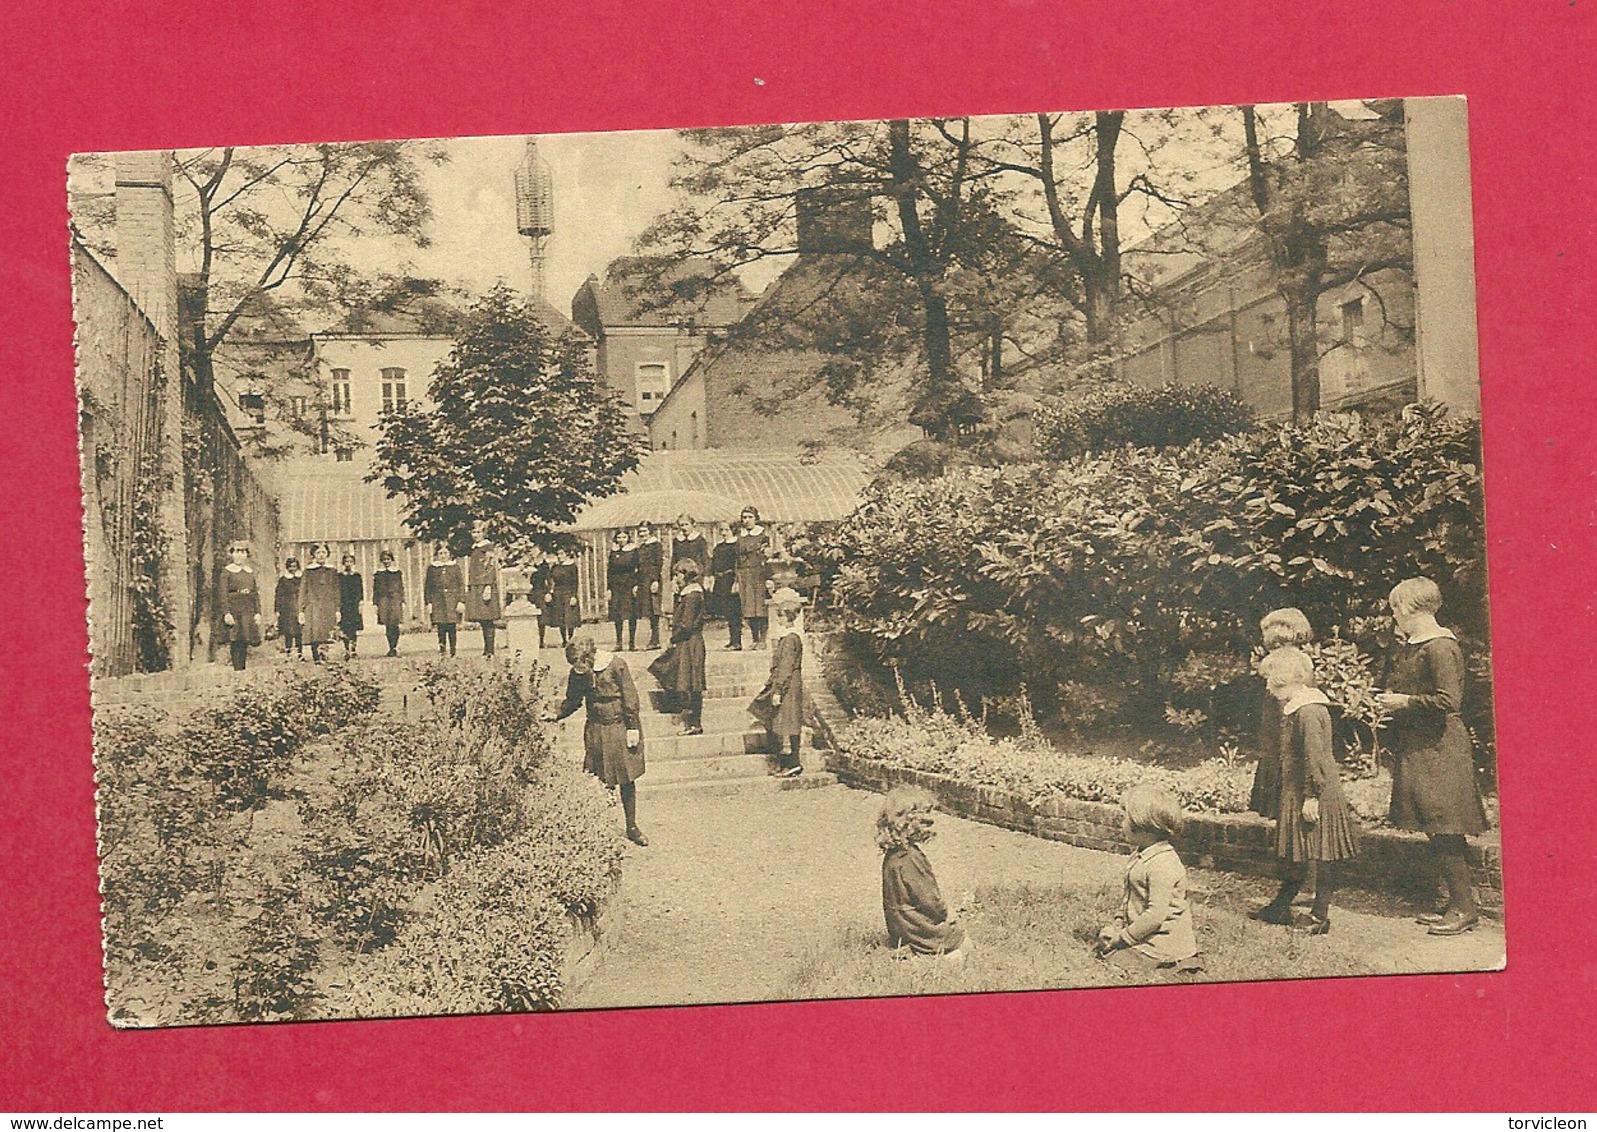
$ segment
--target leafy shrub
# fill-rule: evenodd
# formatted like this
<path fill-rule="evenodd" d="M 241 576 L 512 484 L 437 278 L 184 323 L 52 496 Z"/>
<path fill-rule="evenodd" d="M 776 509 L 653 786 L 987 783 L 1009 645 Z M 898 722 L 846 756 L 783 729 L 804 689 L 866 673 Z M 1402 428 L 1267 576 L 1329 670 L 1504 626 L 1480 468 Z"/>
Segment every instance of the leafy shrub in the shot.
<path fill-rule="evenodd" d="M 335 1014 L 367 1017 L 440 1013 L 481 1013 L 556 1009 L 562 992 L 560 969 L 567 922 L 565 912 L 547 888 L 536 864 L 536 853 L 517 842 L 470 856 L 431 893 L 428 912 L 403 929 L 390 947 L 356 958 L 348 969 L 346 987 L 331 1004 Z"/>
<path fill-rule="evenodd" d="M 1030 690 L 1043 714 L 1059 709 L 1059 689 L 1074 684 L 1127 690 L 1126 718 L 1155 730 L 1164 725 L 1167 707 L 1205 714 L 1205 726 L 1240 724 L 1245 700 L 1199 694 L 1199 683 L 1220 676 L 1212 659 L 1192 668 L 1192 655 L 1224 655 L 1239 665 L 1256 644 L 1258 619 L 1270 609 L 1290 604 L 1304 610 L 1322 638 L 1337 632 L 1367 656 L 1391 648 L 1384 596 L 1399 579 L 1424 573 L 1443 587 L 1447 622 L 1458 627 L 1469 655 L 1484 651 L 1486 616 L 1478 425 L 1432 406 L 1412 406 L 1398 418 L 1369 422 L 1340 417 L 1252 432 L 1177 449 L 1121 449 L 1045 468 L 963 469 L 932 480 L 874 484 L 855 513 L 831 535 L 839 567 L 831 593 L 855 655 L 882 671 L 896 665 L 910 684 L 954 688 L 970 703 Z M 1472 686 L 1465 719 L 1479 735 L 1489 733 L 1489 690 Z"/>
<path fill-rule="evenodd" d="M 1033 415 L 1038 449 L 1046 455 L 1061 460 L 1125 447 L 1150 448 L 1182 447 L 1194 441 L 1214 440 L 1253 428 L 1256 419 L 1253 409 L 1234 392 L 1211 386 L 1166 385 L 1150 390 L 1120 385 L 1066 401 L 1057 400 L 1041 405 Z"/>
<path fill-rule="evenodd" d="M 522 800 L 525 831 L 518 840 L 553 898 L 567 910 L 579 916 L 593 916 L 618 881 L 622 850 L 614 810 L 617 802 L 596 778 L 569 766 L 553 764 L 541 770 Z"/>
<path fill-rule="evenodd" d="M 233 809 L 251 809 L 268 797 L 272 783 L 286 771 L 297 751 L 307 742 L 374 713 L 380 697 L 380 685 L 350 666 L 332 665 L 307 672 L 295 669 L 277 669 L 255 674 L 227 692 L 219 703 L 195 713 L 176 733 L 188 762 L 217 786 L 222 804 Z"/>

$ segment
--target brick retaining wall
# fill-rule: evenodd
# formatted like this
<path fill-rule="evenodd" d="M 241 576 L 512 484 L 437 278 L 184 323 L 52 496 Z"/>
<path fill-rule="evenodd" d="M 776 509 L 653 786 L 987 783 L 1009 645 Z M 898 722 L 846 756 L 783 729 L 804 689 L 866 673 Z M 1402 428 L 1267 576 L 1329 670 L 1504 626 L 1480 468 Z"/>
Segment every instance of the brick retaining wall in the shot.
<path fill-rule="evenodd" d="M 1053 797 L 1033 805 L 1017 795 L 995 787 L 971 785 L 949 777 L 860 758 L 835 747 L 827 753 L 829 766 L 845 784 L 881 791 L 900 785 L 916 785 L 932 793 L 948 813 L 1090 849 L 1128 854 L 1132 847 L 1122 839 L 1120 810 L 1117 805 Z M 1175 844 L 1189 864 L 1258 876 L 1277 876 L 1272 823 L 1253 815 L 1187 814 L 1187 828 Z M 1435 873 L 1423 835 L 1391 829 L 1365 830 L 1360 856 L 1347 865 L 1347 880 L 1354 885 L 1385 891 L 1409 890 Z M 1502 909 L 1501 853 L 1496 842 L 1481 840 L 1470 843 L 1470 855 L 1479 901 L 1488 910 Z"/>

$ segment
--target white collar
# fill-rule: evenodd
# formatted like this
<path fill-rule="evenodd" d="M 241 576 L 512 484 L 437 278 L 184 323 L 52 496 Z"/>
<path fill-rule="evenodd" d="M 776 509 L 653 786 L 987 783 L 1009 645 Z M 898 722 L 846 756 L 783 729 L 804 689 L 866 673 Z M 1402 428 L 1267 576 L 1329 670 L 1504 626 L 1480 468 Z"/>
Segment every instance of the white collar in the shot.
<path fill-rule="evenodd" d="M 1433 631 L 1425 631 L 1407 638 L 1406 643 L 1412 645 L 1425 643 L 1437 639 L 1448 639 L 1457 640 L 1456 635 L 1452 630 L 1439 626 Z"/>
<path fill-rule="evenodd" d="M 1303 707 L 1312 704 L 1330 705 L 1330 700 L 1318 688 L 1306 687 L 1282 705 L 1282 716 L 1293 714 Z"/>
<path fill-rule="evenodd" d="M 449 558 L 441 562 L 434 560 L 430 565 L 437 566 L 447 566 L 455 564 L 455 559 Z"/>
<path fill-rule="evenodd" d="M 252 568 L 249 565 L 230 562 L 226 564 L 225 569 L 231 572 L 235 573 L 248 571 L 253 572 Z"/>
<path fill-rule="evenodd" d="M 304 568 L 307 570 L 312 569 L 329 569 L 332 567 L 327 563 L 320 563 L 314 561 Z"/>
<path fill-rule="evenodd" d="M 683 594 L 694 592 L 704 593 L 701 583 L 695 581 L 684 586 L 680 592 Z"/>
<path fill-rule="evenodd" d="M 747 536 L 758 536 L 764 534 L 765 528 L 761 525 L 750 530 L 746 530 L 742 533 Z"/>
<path fill-rule="evenodd" d="M 1136 860 L 1145 861 L 1166 851 L 1174 852 L 1173 847 L 1167 839 L 1161 839 L 1141 849 L 1136 856 Z"/>

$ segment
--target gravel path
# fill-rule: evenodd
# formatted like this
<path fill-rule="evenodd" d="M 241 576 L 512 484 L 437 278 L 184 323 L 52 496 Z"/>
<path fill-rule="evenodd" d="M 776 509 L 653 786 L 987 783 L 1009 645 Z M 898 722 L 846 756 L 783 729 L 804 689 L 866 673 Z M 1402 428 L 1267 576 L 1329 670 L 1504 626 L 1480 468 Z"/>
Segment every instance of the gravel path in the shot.
<path fill-rule="evenodd" d="M 873 839 L 879 796 L 836 786 L 812 791 L 661 798 L 639 815 L 652 843 L 645 849 L 631 849 L 623 867 L 621 926 L 594 974 L 566 1002 L 572 1008 L 759 1001 L 782 997 L 804 961 L 825 944 L 845 937 L 884 934 L 880 901 L 880 856 Z M 982 886 L 1068 886 L 1088 891 L 1119 883 L 1125 859 L 940 814 L 935 838 L 926 849 L 949 902 Z M 1457 940 L 1429 938 L 1406 917 L 1361 914 L 1337 908 L 1333 936 L 1317 942 L 1372 973 L 1492 969 L 1502 963 L 1502 928 L 1491 924 Z M 1194 894 L 1225 891 L 1229 903 L 1265 885 L 1193 870 Z M 1234 916 L 1217 908 L 1207 915 Z"/>

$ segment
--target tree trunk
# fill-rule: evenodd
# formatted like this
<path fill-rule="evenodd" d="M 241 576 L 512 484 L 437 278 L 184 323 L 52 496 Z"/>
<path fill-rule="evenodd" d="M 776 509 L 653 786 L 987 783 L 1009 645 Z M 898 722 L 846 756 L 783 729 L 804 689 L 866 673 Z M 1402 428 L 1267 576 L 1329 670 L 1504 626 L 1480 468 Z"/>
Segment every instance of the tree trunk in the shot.
<path fill-rule="evenodd" d="M 1292 420 L 1294 424 L 1308 423 L 1319 409 L 1320 393 L 1316 298 L 1311 286 L 1304 282 L 1285 289 L 1291 368 Z"/>

